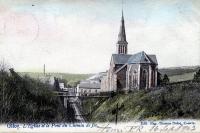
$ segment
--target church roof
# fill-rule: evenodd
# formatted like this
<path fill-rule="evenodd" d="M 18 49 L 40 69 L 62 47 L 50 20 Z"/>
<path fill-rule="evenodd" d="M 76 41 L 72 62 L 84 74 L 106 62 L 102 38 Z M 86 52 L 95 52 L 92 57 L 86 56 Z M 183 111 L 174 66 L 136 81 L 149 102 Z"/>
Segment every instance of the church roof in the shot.
<path fill-rule="evenodd" d="M 157 61 L 156 55 L 148 55 L 149 58 L 150 56 L 150 58 L 153 62 L 154 64 L 158 64 Z"/>
<path fill-rule="evenodd" d="M 143 51 L 132 55 L 128 54 L 112 54 L 112 57 L 114 64 L 126 64 L 126 63 L 130 64 L 143 63 L 154 64 L 158 64 L 157 61 L 156 56 L 154 55 L 148 55 Z"/>
<path fill-rule="evenodd" d="M 133 55 L 123 54 L 112 54 L 112 59 L 113 57 L 114 64 L 123 64 L 127 63 L 128 59 Z"/>
<path fill-rule="evenodd" d="M 156 56 L 154 55 L 148 55 L 143 51 L 138 53 L 137 53 L 133 55 L 129 58 L 127 63 L 129 64 L 140 63 L 146 63 L 150 64 L 154 63 L 152 64 L 157 64 Z"/>

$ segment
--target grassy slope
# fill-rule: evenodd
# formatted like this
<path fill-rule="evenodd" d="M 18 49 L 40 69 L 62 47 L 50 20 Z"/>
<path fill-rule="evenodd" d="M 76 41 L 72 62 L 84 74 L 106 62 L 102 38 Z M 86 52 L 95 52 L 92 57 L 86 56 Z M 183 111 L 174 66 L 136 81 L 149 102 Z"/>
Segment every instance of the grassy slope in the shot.
<path fill-rule="evenodd" d="M 199 104 L 200 96 L 199 98 L 200 92 L 200 84 L 190 83 L 183 83 L 181 84 L 171 85 L 165 88 L 161 88 L 158 90 L 153 91 L 149 92 L 141 91 L 133 93 L 129 93 L 128 95 L 122 95 L 122 94 L 111 99 L 109 99 L 102 103 L 101 105 L 92 115 L 91 121 L 105 122 L 106 121 L 114 121 L 115 119 L 115 114 L 112 114 L 112 109 L 113 111 L 116 107 L 117 103 L 122 107 L 119 112 L 119 121 L 129 121 L 134 119 L 135 120 L 150 119 L 154 120 L 158 119 L 179 118 L 200 118 L 200 102 Z"/>

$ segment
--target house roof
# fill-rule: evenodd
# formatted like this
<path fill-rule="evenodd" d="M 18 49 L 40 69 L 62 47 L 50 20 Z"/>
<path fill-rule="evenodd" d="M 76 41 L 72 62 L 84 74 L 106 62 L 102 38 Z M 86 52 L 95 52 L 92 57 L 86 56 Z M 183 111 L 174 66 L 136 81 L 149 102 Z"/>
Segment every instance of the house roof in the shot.
<path fill-rule="evenodd" d="M 86 83 L 81 83 L 79 84 L 79 88 L 90 89 L 100 89 L 100 83 L 96 83 L 84 82 Z"/>
<path fill-rule="evenodd" d="M 143 63 L 154 64 L 158 64 L 157 61 L 156 56 L 154 55 L 148 55 L 143 51 L 138 53 L 137 53 L 133 55 L 121 54 L 112 54 L 112 57 L 115 64 L 126 64 L 126 63 L 130 64 Z"/>

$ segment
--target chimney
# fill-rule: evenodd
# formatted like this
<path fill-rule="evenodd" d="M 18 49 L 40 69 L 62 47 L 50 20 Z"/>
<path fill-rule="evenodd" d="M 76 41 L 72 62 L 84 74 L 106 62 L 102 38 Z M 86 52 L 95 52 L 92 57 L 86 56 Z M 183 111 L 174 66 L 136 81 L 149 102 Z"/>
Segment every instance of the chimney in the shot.
<path fill-rule="evenodd" d="M 44 63 L 43 73 L 44 71 L 44 77 L 45 75 L 45 65 Z"/>

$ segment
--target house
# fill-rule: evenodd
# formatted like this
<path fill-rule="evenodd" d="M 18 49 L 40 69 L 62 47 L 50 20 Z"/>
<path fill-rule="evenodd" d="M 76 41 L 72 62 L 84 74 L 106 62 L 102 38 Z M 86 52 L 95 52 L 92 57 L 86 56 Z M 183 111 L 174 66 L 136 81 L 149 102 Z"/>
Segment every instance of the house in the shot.
<path fill-rule="evenodd" d="M 100 87 L 100 82 L 98 81 L 85 81 L 81 82 L 81 83 L 77 85 L 77 91 L 78 95 L 96 95 L 100 93 L 101 92 Z"/>
<path fill-rule="evenodd" d="M 101 89 L 101 82 L 102 78 L 107 74 L 105 72 L 102 72 L 98 73 L 92 76 L 87 79 L 80 82 L 77 86 L 76 91 L 77 89 L 77 94 L 80 95 L 96 95 L 100 94 L 102 90 Z"/>

